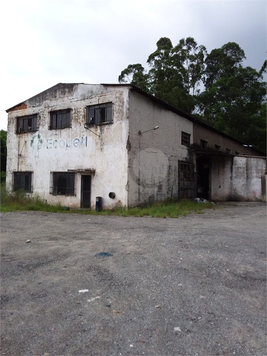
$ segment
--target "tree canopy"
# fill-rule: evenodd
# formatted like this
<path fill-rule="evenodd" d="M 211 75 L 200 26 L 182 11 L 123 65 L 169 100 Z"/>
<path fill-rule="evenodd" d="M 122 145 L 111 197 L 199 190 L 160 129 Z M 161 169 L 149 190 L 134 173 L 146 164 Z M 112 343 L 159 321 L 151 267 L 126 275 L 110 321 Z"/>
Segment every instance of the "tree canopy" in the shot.
<path fill-rule="evenodd" d="M 120 83 L 130 83 L 187 113 L 193 114 L 201 120 L 218 129 L 240 140 L 245 142 L 262 151 L 266 151 L 266 84 L 263 80 L 263 75 L 266 71 L 266 60 L 259 72 L 251 67 L 244 67 L 245 52 L 236 42 L 230 42 L 219 48 L 213 49 L 209 54 L 204 45 L 198 45 L 194 38 L 190 37 L 180 40 L 178 44 L 174 46 L 169 38 L 163 36 L 156 44 L 156 50 L 147 57 L 148 71 L 140 64 L 131 64 L 121 72 L 118 79 Z"/>

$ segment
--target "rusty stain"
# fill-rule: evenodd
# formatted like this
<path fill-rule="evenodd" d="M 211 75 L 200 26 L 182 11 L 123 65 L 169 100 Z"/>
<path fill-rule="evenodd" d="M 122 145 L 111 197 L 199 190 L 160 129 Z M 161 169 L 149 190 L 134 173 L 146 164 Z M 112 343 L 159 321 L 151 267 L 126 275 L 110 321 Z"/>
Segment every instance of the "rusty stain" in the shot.
<path fill-rule="evenodd" d="M 19 104 L 19 105 L 14 107 L 11 109 L 9 110 L 12 111 L 16 111 L 20 110 L 27 109 L 27 105 L 24 103 L 23 103 Z"/>

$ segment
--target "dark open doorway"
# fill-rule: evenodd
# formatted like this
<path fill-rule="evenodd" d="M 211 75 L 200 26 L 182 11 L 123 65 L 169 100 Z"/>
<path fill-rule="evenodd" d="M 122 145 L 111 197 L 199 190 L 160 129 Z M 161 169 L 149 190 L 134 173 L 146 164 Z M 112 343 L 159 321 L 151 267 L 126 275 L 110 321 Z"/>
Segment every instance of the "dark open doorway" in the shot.
<path fill-rule="evenodd" d="M 200 154 L 197 158 L 196 163 L 197 161 L 197 197 L 209 200 L 210 198 L 210 166 L 211 160 L 210 156 L 202 154 Z"/>
<path fill-rule="evenodd" d="M 84 208 L 89 208 L 90 210 L 91 204 L 91 175 L 82 175 L 81 178 L 81 207 Z"/>

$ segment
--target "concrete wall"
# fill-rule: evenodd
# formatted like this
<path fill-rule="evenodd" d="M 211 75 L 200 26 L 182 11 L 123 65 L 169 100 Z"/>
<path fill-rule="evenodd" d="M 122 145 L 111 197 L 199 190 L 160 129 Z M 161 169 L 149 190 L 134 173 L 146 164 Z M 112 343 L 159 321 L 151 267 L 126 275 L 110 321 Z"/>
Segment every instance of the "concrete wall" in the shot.
<path fill-rule="evenodd" d="M 232 183 L 232 187 L 231 198 L 235 200 L 242 200 L 255 201 L 259 200 L 263 201 L 266 200 L 266 191 L 265 189 L 266 185 L 265 181 L 266 169 L 266 158 L 254 157 L 234 157 L 233 164 Z"/>
<path fill-rule="evenodd" d="M 108 88 L 100 85 L 70 84 L 60 84 L 26 101 L 21 105 L 10 110 L 8 120 L 8 134 L 7 143 L 8 147 L 7 168 L 7 188 L 12 189 L 13 181 L 13 171 L 33 171 L 33 193 L 37 194 L 51 203 L 59 203 L 73 207 L 80 207 L 81 197 L 81 175 L 85 171 L 96 170 L 92 176 L 91 199 L 91 206 L 94 207 L 97 195 L 103 197 L 104 207 L 112 207 L 116 205 L 127 205 L 127 168 L 128 156 L 127 152 L 128 122 L 127 116 L 128 104 L 128 89 L 124 87 Z M 89 131 L 84 128 L 86 111 L 86 106 L 107 102 L 113 102 L 113 124 L 91 127 Z M 70 170 L 76 171 L 75 188 L 76 196 L 59 196 L 51 194 L 52 178 L 51 172 L 66 172 Z M 71 109 L 71 128 L 49 130 L 50 120 L 50 110 Z M 38 124 L 39 128 L 37 132 L 16 134 L 16 117 L 38 113 Z M 111 200 L 108 196 L 109 192 L 116 192 L 116 198 Z"/>
<path fill-rule="evenodd" d="M 215 201 L 223 201 L 227 200 L 242 201 L 266 201 L 266 158 L 262 157 L 240 157 L 214 156 L 212 161 L 211 180 L 211 199 Z"/>
<path fill-rule="evenodd" d="M 130 133 L 128 142 L 129 158 L 129 206 L 133 206 L 144 202 L 165 200 L 168 197 L 178 198 L 178 160 L 189 160 L 193 161 L 193 157 L 190 157 L 187 147 L 181 145 L 181 131 L 184 131 L 192 135 L 193 126 L 190 121 L 166 109 L 158 103 L 134 91 L 131 91 L 129 105 L 129 123 Z M 150 130 L 157 126 L 160 127 L 156 130 Z M 144 132 L 148 130 L 152 131 Z"/>

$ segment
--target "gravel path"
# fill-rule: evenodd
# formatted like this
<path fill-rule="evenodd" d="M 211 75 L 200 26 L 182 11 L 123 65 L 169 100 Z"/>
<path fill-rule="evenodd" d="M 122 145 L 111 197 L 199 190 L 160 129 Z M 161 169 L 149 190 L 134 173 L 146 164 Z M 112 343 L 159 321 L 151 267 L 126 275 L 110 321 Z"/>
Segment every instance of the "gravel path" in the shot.
<path fill-rule="evenodd" d="M 60 214 L 33 212 L 1 213 L 1 355 L 66 356 L 72 355 L 115 356 L 121 355 L 172 356 L 186 355 L 203 356 L 217 355 L 266 356 L 266 205 L 262 203 L 225 204 L 216 210 L 207 210 L 204 214 L 190 215 L 176 219 L 104 217 L 73 214 Z"/>

